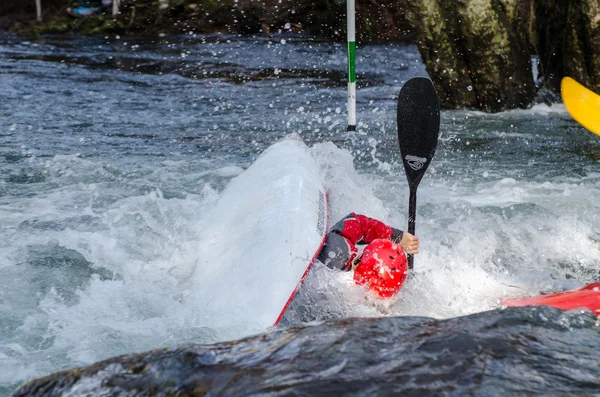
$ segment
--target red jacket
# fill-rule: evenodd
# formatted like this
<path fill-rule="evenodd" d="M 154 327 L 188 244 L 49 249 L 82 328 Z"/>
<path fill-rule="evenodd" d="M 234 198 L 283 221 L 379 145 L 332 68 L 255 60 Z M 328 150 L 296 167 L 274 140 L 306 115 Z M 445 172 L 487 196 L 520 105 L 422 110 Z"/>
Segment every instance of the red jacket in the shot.
<path fill-rule="evenodd" d="M 391 227 L 378 220 L 362 215 L 351 213 L 338 222 L 332 227 L 327 236 L 326 241 L 318 257 L 321 262 L 332 268 L 350 270 L 357 259 L 358 253 L 357 244 L 367 244 L 376 239 L 390 239 L 398 242 L 402 239 L 403 231 Z"/>

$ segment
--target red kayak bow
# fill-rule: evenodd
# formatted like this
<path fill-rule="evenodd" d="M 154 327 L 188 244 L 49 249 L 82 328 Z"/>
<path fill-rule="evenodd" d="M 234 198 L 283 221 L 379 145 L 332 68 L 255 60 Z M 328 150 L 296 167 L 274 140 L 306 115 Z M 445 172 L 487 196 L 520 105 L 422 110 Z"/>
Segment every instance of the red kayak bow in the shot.
<path fill-rule="evenodd" d="M 503 300 L 501 304 L 508 307 L 535 306 L 540 306 L 544 305 L 553 307 L 564 310 L 569 310 L 581 308 L 586 308 L 592 311 L 600 317 L 600 282 L 595 283 L 589 284 L 580 289 L 547 295 L 519 298 L 510 298 Z"/>

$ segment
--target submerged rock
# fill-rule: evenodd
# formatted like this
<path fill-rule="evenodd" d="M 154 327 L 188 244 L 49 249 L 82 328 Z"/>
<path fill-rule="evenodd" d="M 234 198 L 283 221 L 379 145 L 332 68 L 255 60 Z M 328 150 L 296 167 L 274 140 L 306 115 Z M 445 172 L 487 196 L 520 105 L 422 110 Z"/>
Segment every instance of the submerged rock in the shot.
<path fill-rule="evenodd" d="M 393 394 L 426 395 L 585 395 L 597 393 L 600 388 L 597 348 L 600 344 L 600 333 L 596 317 L 589 312 L 564 312 L 550 308 L 517 308 L 487 312 L 448 320 L 409 317 L 336 320 L 317 325 L 275 331 L 237 341 L 210 345 L 190 345 L 112 358 L 84 368 L 57 373 L 25 384 L 15 392 L 13 396 L 47 396 L 70 395 L 84 396 L 209 395 L 389 395 Z"/>

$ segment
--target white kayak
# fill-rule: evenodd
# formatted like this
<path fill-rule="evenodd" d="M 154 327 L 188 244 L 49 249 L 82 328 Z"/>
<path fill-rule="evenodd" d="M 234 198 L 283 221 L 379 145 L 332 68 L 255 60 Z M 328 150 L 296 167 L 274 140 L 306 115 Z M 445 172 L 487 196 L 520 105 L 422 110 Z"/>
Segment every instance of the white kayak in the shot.
<path fill-rule="evenodd" d="M 214 326 L 235 328 L 239 334 L 261 332 L 279 322 L 311 267 L 323 245 L 328 227 L 328 206 L 327 195 L 317 166 L 310 154 L 309 149 L 298 134 L 292 134 L 269 147 L 249 168 L 230 182 L 222 193 L 207 222 L 210 235 L 203 241 L 199 259 L 194 276 L 197 282 L 210 286 L 197 297 L 211 315 Z"/>

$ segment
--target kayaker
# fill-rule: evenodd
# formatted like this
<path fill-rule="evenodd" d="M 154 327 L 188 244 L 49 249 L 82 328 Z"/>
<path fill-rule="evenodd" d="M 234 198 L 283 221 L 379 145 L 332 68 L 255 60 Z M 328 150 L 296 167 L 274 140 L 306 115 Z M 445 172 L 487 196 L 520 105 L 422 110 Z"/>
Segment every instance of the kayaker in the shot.
<path fill-rule="evenodd" d="M 326 237 L 326 241 L 318 257 L 321 262 L 331 268 L 346 271 L 354 271 L 354 280 L 357 284 L 366 286 L 380 297 L 385 298 L 395 295 L 400 289 L 406 279 L 408 268 L 406 254 L 417 254 L 419 249 L 419 238 L 411 234 L 389 226 L 378 220 L 362 215 L 351 213 L 338 222 L 331 228 Z M 360 255 L 357 245 L 368 244 Z"/>

